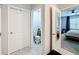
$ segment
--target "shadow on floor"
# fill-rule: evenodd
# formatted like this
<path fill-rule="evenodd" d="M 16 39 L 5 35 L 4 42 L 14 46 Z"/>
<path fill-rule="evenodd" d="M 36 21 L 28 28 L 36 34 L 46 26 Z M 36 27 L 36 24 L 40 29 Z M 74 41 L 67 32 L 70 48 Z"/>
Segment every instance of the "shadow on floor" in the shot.
<path fill-rule="evenodd" d="M 54 50 L 51 51 L 51 52 L 46 55 L 61 55 L 61 54 Z"/>

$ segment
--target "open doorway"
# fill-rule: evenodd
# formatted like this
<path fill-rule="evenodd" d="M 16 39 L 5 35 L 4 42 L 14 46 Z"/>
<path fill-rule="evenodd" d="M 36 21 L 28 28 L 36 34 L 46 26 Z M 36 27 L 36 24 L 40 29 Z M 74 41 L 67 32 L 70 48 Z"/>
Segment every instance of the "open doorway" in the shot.
<path fill-rule="evenodd" d="M 69 8 L 61 11 L 61 47 L 66 50 L 70 52 L 75 54 L 79 54 L 79 6 L 77 6 L 75 7 Z"/>
<path fill-rule="evenodd" d="M 43 51 L 42 47 L 43 49 L 42 42 L 42 13 L 40 12 L 42 12 L 41 8 L 35 8 L 37 9 L 33 9 L 32 12 L 32 22 L 31 23 L 32 29 L 30 30 L 32 30 L 31 34 L 32 32 L 31 43 L 31 47 L 36 53 L 37 54 L 42 54 L 42 49 Z"/>

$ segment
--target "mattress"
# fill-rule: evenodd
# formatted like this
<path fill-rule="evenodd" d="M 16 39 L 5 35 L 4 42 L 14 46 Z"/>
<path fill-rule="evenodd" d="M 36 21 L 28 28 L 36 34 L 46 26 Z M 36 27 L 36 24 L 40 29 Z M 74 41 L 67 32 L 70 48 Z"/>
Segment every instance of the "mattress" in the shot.
<path fill-rule="evenodd" d="M 69 38 L 79 40 L 79 30 L 71 30 L 66 33 L 66 38 Z"/>

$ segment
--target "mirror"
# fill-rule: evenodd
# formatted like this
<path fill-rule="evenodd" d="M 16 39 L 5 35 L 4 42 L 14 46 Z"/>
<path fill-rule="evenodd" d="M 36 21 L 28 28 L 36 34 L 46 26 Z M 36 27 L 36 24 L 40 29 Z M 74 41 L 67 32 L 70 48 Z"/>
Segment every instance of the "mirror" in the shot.
<path fill-rule="evenodd" d="M 79 7 L 77 7 L 79 6 L 75 7 L 64 10 L 61 11 L 61 47 L 66 50 L 70 52 L 75 54 L 79 54 Z"/>

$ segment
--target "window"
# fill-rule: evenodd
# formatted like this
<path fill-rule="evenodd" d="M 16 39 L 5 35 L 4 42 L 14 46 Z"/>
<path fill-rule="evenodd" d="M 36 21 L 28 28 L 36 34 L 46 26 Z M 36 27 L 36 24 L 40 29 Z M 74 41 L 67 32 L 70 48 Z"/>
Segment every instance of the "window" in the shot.
<path fill-rule="evenodd" d="M 76 17 L 70 17 L 70 29 L 74 30 L 72 29 L 76 30 L 79 30 L 79 15 L 78 17 L 74 16 Z"/>

